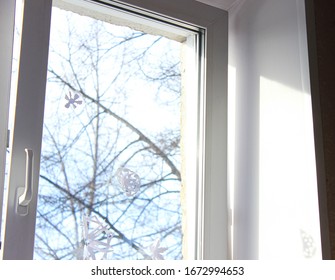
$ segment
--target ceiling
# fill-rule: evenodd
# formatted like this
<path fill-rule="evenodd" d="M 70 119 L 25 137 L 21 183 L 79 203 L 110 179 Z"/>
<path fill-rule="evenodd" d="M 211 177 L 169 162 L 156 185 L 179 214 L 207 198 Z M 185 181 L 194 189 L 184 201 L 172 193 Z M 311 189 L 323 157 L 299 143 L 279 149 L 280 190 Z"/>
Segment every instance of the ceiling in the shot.
<path fill-rule="evenodd" d="M 240 0 L 195 0 L 199 2 L 200 2 L 216 7 L 225 10 L 227 10 L 236 2 Z"/>

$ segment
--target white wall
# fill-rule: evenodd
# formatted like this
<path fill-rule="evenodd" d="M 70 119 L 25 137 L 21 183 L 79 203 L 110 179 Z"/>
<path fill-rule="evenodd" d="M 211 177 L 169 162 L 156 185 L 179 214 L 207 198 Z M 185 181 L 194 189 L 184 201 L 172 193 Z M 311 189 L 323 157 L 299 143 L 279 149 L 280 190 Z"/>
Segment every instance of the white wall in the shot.
<path fill-rule="evenodd" d="M 229 139 L 230 151 L 230 184 L 234 186 L 234 206 L 233 255 L 234 259 L 321 258 L 313 133 L 305 23 L 304 0 L 242 0 L 229 11 L 230 22 L 229 53 L 229 89 L 230 123 Z"/>

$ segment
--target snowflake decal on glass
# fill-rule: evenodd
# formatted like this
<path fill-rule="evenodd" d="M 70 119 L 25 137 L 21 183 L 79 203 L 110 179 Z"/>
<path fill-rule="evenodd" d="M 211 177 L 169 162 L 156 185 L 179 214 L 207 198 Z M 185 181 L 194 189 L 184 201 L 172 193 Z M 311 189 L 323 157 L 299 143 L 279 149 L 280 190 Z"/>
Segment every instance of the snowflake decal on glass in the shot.
<path fill-rule="evenodd" d="M 126 168 L 122 167 L 118 169 L 117 173 L 117 177 L 120 184 L 122 188 L 127 196 L 133 196 L 137 194 L 137 193 L 140 189 L 140 177 L 134 172 Z"/>
<path fill-rule="evenodd" d="M 86 260 L 106 259 L 108 253 L 112 252 L 111 241 L 113 237 L 113 233 L 109 230 L 105 224 L 98 220 L 96 216 L 89 217 L 84 215 L 83 220 L 83 240 L 84 244 L 83 253 L 83 259 Z M 100 258 L 96 257 L 100 254 Z"/>
<path fill-rule="evenodd" d="M 65 105 L 66 108 L 69 108 L 71 105 L 72 104 L 74 108 L 76 108 L 76 104 L 79 105 L 83 104 L 81 100 L 77 100 L 80 98 L 79 94 L 76 93 L 72 98 L 72 94 L 70 91 L 69 94 L 65 96 L 65 98 L 68 102 Z"/>
<path fill-rule="evenodd" d="M 301 237 L 303 245 L 303 251 L 305 258 L 311 258 L 315 255 L 316 251 L 316 248 L 314 240 L 312 236 L 304 231 L 305 230 L 300 230 Z"/>
<path fill-rule="evenodd" d="M 164 260 L 164 258 L 162 254 L 163 253 L 168 249 L 166 248 L 160 247 L 160 240 L 158 239 L 148 248 L 150 248 L 152 260 Z"/>

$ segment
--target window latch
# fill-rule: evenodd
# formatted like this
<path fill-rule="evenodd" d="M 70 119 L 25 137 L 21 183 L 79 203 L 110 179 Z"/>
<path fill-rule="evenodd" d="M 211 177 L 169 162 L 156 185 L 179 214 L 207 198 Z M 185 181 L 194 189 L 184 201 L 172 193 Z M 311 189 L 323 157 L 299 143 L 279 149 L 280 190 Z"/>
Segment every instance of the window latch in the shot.
<path fill-rule="evenodd" d="M 32 199 L 33 194 L 32 187 L 33 173 L 32 175 L 33 169 L 33 150 L 31 149 L 25 149 L 26 155 L 26 166 L 25 183 L 25 187 L 19 187 L 17 190 L 17 213 L 22 216 L 24 216 L 28 214 L 28 206 L 30 202 Z"/>

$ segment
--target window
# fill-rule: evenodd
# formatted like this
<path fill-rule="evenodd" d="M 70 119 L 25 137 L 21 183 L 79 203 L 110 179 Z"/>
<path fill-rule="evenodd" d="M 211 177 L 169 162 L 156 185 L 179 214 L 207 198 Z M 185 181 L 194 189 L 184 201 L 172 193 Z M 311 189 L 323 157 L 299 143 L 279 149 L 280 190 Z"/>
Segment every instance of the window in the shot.
<path fill-rule="evenodd" d="M 10 174 L 2 251 L 3 259 L 32 259 L 35 251 L 35 258 L 54 258 L 97 257 L 95 245 L 105 250 L 96 250 L 104 254 L 112 246 L 116 258 L 140 259 L 165 257 L 175 259 L 181 258 L 198 259 L 224 259 L 228 257 L 228 230 L 226 176 L 226 137 L 227 13 L 195 2 L 190 10 L 188 1 L 171 1 L 167 4 L 145 1 L 134 5 L 133 1 L 120 2 L 76 1 L 55 1 L 56 8 L 52 9 L 51 1 L 25 1 L 22 38 L 15 118 L 11 146 Z M 65 36 L 57 36 L 52 27 L 48 62 L 50 19 L 57 16 L 63 18 Z M 32 183 L 32 197 L 24 190 L 26 161 L 32 163 Z M 91 231 L 95 224 L 102 243 L 92 243 L 85 230 Z M 150 114 L 137 105 L 144 100 Z M 182 186 L 184 203 L 178 203 Z M 182 126 L 178 122 L 178 112 L 182 113 Z M 177 52 L 183 52 L 182 59 L 176 60 Z M 19 204 L 19 197 L 23 198 L 26 193 L 26 202 Z M 159 125 L 153 121 L 158 115 L 160 119 Z M 178 110 L 174 105 L 180 103 L 183 108 Z M 139 88 L 145 89 L 144 93 L 138 94 Z M 86 247 L 87 255 L 79 251 Z M 108 228 L 101 228 L 103 222 Z M 156 189 L 149 189 L 154 184 Z M 48 71 L 48 82 L 45 86 Z"/>

